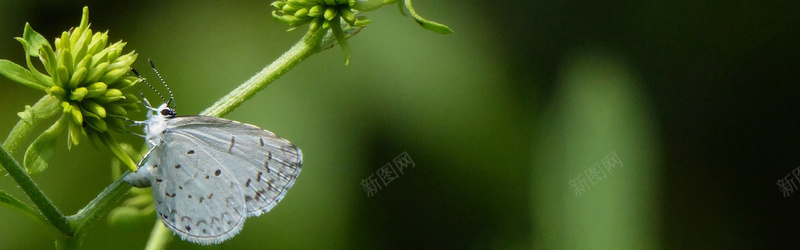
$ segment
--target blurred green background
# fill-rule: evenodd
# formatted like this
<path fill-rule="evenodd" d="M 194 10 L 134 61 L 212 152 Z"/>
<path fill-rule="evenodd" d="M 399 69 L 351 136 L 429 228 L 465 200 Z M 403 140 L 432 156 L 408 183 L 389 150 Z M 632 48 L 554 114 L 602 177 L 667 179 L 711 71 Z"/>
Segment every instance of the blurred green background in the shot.
<path fill-rule="evenodd" d="M 315 54 L 226 117 L 260 126 L 296 143 L 304 152 L 303 172 L 282 203 L 266 215 L 248 219 L 241 234 L 224 244 L 202 247 L 174 239 L 168 249 L 436 248 L 483 249 L 782 249 L 798 247 L 800 193 L 785 197 L 775 183 L 800 165 L 799 99 L 800 67 L 800 4 L 792 1 L 494 1 L 416 0 L 413 5 L 423 17 L 449 25 L 456 33 L 444 36 L 422 29 L 391 5 L 366 14 L 373 22 L 350 41 L 353 54 L 346 68 L 339 48 Z M 280 55 L 302 36 L 302 31 L 285 32 L 286 27 L 272 20 L 268 1 L 1 1 L 0 6 L 0 58 L 24 64 L 23 49 L 12 37 L 21 36 L 25 21 L 50 40 L 79 22 L 82 7 L 88 4 L 93 31 L 109 30 L 110 41 L 124 40 L 140 54 L 134 66 L 148 75 L 146 58 L 152 58 L 175 94 L 179 115 L 197 114 Z M 67 152 L 65 135 L 52 166 L 33 178 L 65 214 L 74 214 L 111 182 L 111 154 L 85 143 Z M 109 225 L 105 219 L 90 227 L 83 246 L 87 249 L 142 249 L 155 220 L 154 216 L 126 225 Z M 42 226 L 8 208 L 0 207 L 0 249 L 51 249 L 53 244 Z M 0 132 L 4 134 L 19 120 L 16 114 L 43 94 L 0 77 Z M 405 151 L 416 165 L 369 198 L 360 182 Z M 569 185 L 614 152 L 624 165 L 604 172 L 606 177 L 579 194 Z M 0 177 L 0 188 L 29 203 L 10 177 Z M 125 134 L 123 140 L 140 146 L 141 139 Z"/>

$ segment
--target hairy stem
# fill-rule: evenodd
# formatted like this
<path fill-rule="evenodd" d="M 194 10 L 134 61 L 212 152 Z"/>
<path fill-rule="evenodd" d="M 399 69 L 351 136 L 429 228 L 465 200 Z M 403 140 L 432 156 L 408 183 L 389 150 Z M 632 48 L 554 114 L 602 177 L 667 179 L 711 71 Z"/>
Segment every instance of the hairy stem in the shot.
<path fill-rule="evenodd" d="M 272 82 L 284 74 L 300 62 L 312 54 L 318 51 L 319 46 L 326 29 L 318 29 L 315 31 L 308 31 L 301 39 L 301 40 L 276 60 L 267 66 L 260 72 L 219 100 L 212 106 L 200 113 L 200 115 L 219 117 L 224 116 L 250 98 L 258 92 L 266 87 Z"/>
<path fill-rule="evenodd" d="M 46 95 L 30 108 L 31 109 L 26 108 L 26 112 L 30 112 L 28 119 L 20 119 L 11 131 L 6 139 L 3 143 L 3 148 L 7 150 L 12 156 L 22 142 L 30 132 L 40 121 L 51 117 L 57 113 L 58 109 L 58 99 L 49 95 Z"/>
<path fill-rule="evenodd" d="M 64 234 L 68 236 L 74 236 L 74 231 L 70 226 L 66 218 L 52 202 L 33 181 L 22 166 L 17 161 L 13 159 L 9 152 L 2 148 L 0 148 L 0 162 L 11 177 L 17 182 L 20 187 L 29 197 L 51 224 Z"/>

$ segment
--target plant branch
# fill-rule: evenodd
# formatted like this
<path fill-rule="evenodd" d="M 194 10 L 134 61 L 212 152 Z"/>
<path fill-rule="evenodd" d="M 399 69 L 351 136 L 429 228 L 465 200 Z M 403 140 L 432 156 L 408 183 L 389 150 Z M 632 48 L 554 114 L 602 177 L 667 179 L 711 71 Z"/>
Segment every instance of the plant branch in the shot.
<path fill-rule="evenodd" d="M 272 82 L 284 74 L 300 62 L 312 54 L 318 51 L 321 40 L 327 29 L 320 29 L 313 31 L 308 31 L 301 39 L 301 40 L 276 60 L 267 66 L 260 72 L 219 100 L 212 106 L 200 113 L 200 115 L 219 117 L 224 116 L 250 98 L 258 92 L 266 87 Z"/>
<path fill-rule="evenodd" d="M 20 166 L 5 149 L 0 149 L 0 162 L 12 178 L 17 182 L 20 187 L 29 197 L 51 224 L 64 234 L 68 236 L 74 236 L 74 231 L 70 226 L 66 218 L 33 181 L 22 166 Z"/>
<path fill-rule="evenodd" d="M 45 96 L 38 101 L 33 107 L 26 107 L 26 111 L 22 112 L 23 116 L 13 128 L 6 139 L 3 143 L 3 148 L 13 155 L 19 147 L 19 146 L 25 138 L 30 132 L 41 120 L 49 118 L 56 114 L 58 110 L 58 99 L 46 94 Z"/>

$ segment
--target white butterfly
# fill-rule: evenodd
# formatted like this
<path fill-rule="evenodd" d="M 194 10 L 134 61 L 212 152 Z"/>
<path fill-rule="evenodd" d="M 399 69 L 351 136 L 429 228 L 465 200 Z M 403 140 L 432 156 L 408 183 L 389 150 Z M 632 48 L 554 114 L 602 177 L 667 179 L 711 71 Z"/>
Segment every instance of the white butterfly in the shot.
<path fill-rule="evenodd" d="M 204 116 L 176 116 L 175 109 L 168 106 L 172 99 L 155 109 L 144 99 L 146 106 L 149 110 L 146 121 L 136 123 L 145 126 L 146 140 L 152 147 L 139 164 L 138 170 L 124 177 L 125 182 L 137 187 L 151 186 L 157 215 L 165 225 L 184 240 L 202 244 L 215 244 L 230 239 L 240 231 L 247 217 L 260 215 L 267 212 L 280 202 L 294 183 L 301 169 L 302 161 L 301 151 L 292 143 L 256 126 L 226 119 Z"/>

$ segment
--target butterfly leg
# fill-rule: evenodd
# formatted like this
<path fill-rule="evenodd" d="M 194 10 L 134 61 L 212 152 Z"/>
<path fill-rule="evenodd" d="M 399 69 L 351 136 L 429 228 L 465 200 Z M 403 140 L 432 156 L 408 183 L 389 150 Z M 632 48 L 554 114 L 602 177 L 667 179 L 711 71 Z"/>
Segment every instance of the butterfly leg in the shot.
<path fill-rule="evenodd" d="M 137 165 L 139 168 L 134 172 L 130 173 L 123 178 L 123 182 L 124 181 L 135 187 L 141 187 L 139 188 L 149 187 L 151 184 L 150 180 L 154 177 L 152 175 L 153 165 L 148 164 L 147 160 L 155 148 L 156 147 L 152 147 L 142 158 Z"/>
<path fill-rule="evenodd" d="M 141 91 L 139 91 L 139 93 L 143 101 L 143 106 L 147 109 L 154 112 L 155 112 L 159 111 L 151 105 L 147 99 L 146 99 Z"/>

